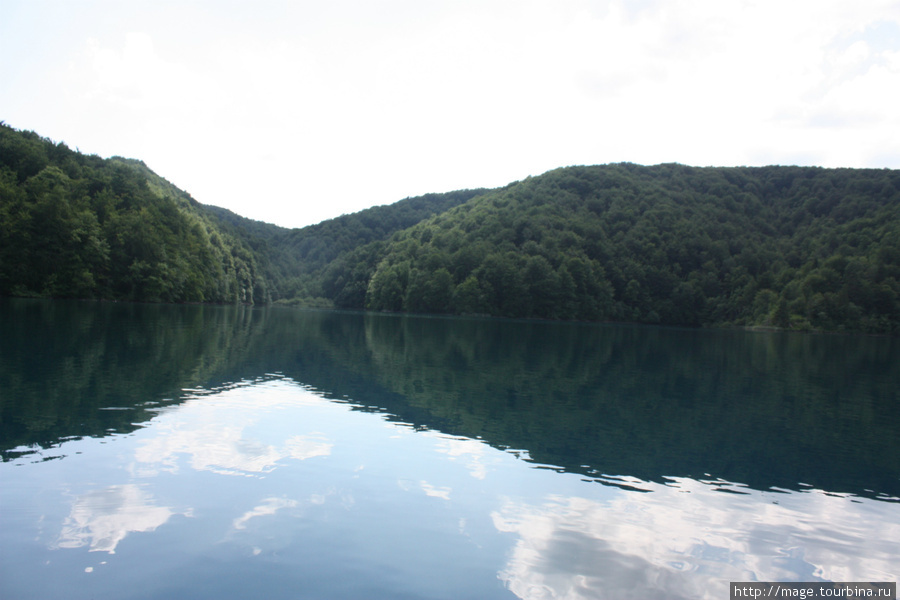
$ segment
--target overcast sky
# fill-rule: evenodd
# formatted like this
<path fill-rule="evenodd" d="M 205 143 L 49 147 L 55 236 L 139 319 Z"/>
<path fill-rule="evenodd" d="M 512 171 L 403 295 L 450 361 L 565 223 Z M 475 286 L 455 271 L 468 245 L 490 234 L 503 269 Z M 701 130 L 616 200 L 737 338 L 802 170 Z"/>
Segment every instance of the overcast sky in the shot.
<path fill-rule="evenodd" d="M 698 166 L 787 164 L 900 168 L 900 8 L 898 0 L 515 0 L 431 1 L 424 0 L 184 1 L 0 0 L 0 120 L 93 154 L 137 158 L 201 202 L 221 206 L 251 218 L 294 228 L 423 193 L 502 185 L 561 166 L 629 161 L 644 164 L 675 162 Z"/>

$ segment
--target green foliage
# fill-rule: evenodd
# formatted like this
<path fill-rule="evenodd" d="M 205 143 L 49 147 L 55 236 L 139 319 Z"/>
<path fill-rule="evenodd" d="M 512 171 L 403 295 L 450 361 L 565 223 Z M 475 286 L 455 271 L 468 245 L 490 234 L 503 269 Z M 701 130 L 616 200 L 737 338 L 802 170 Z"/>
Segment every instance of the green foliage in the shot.
<path fill-rule="evenodd" d="M 396 234 L 366 262 L 370 275 L 364 300 L 350 307 L 392 311 L 469 314 L 532 318 L 627 321 L 691 326 L 732 325 L 896 333 L 900 327 L 900 174 L 892 171 L 779 167 L 751 168 L 692 168 L 676 165 L 649 167 L 622 164 L 561 169 L 484 194 Z"/>
<path fill-rule="evenodd" d="M 86 156 L 29 132 L 21 132 L 0 124 L 0 295 L 94 298 L 163 302 L 267 302 L 270 298 L 267 283 L 259 267 L 257 255 L 241 236 L 223 230 L 215 217 L 204 212 L 198 203 L 151 172 L 141 161 Z"/>
<path fill-rule="evenodd" d="M 741 168 L 693 168 L 675 164 L 646 167 L 630 164 L 562 168 L 494 190 L 468 190 L 410 198 L 293 231 L 244 218 L 229 211 L 199 204 L 136 160 L 85 156 L 33 134 L 0 125 L 0 294 L 178 302 L 273 302 L 302 306 L 589 321 L 623 321 L 689 326 L 727 325 L 890 333 L 900 333 L 900 171 L 785 167 Z"/>

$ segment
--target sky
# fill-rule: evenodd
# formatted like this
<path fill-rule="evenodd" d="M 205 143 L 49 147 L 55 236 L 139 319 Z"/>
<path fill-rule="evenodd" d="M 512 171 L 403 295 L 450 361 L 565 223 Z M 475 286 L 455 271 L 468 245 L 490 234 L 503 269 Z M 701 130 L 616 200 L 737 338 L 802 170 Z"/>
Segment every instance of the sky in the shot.
<path fill-rule="evenodd" d="M 563 166 L 631 162 L 645 165 L 674 162 L 696 166 L 806 165 L 900 169 L 900 0 L 380 0 L 197 0 L 78 0 L 0 0 L 0 121 L 94 155 L 135 157 L 202 203 L 225 207 L 245 217 L 295 228 L 424 193 L 501 186 Z"/>

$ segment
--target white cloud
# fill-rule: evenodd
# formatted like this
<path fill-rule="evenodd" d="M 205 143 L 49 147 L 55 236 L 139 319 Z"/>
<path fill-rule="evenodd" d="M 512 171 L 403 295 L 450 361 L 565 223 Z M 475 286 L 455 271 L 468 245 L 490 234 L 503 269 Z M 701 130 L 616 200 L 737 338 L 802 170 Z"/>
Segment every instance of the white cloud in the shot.
<path fill-rule="evenodd" d="M 293 436 L 287 439 L 284 445 L 288 456 L 297 460 L 305 460 L 311 458 L 330 455 L 334 444 L 320 434 L 316 433 L 306 436 L 301 435 Z"/>
<path fill-rule="evenodd" d="M 98 551 L 114 554 L 118 544 L 131 532 L 150 532 L 167 522 L 174 512 L 169 508 L 155 505 L 152 497 L 136 484 L 122 484 L 87 493 L 75 499 L 70 513 L 64 524 L 56 544 L 57 548 L 76 548 L 88 545 L 91 552 Z"/>
<path fill-rule="evenodd" d="M 797 158 L 832 166 L 898 166 L 900 119 L 891 105 L 898 94 L 900 5 L 890 0 L 780 2 L 765 0 L 725 3 L 714 0 L 523 2 L 386 3 L 342 2 L 325 5 L 271 1 L 248 6 L 207 2 L 157 5 L 88 3 L 41 12 L 42 27 L 29 39 L 15 31 L 39 9 L 22 2 L 0 31 L 7 57 L 15 44 L 47 46 L 55 51 L 17 53 L 13 85 L 0 89 L 5 120 L 92 152 L 135 156 L 203 202 L 225 206 L 247 216 L 294 226 L 427 192 L 502 184 L 560 166 L 628 160 L 643 163 L 673 161 L 701 165 L 774 163 Z"/>
<path fill-rule="evenodd" d="M 261 504 L 248 511 L 233 521 L 233 528 L 237 530 L 246 529 L 247 523 L 250 519 L 263 516 L 271 516 L 281 509 L 298 507 L 299 503 L 295 500 L 284 498 L 271 497 L 263 500 Z"/>
<path fill-rule="evenodd" d="M 487 466 L 484 462 L 487 456 L 486 452 L 489 448 L 485 443 L 471 439 L 465 438 L 456 438 L 445 436 L 440 436 L 436 451 L 447 455 L 452 461 L 461 458 L 465 460 L 466 466 L 471 476 L 480 480 L 484 480 L 487 475 Z"/>
<path fill-rule="evenodd" d="M 705 483 L 680 478 L 667 485 L 641 482 L 648 493 L 623 492 L 604 502 L 577 497 L 551 496 L 542 505 L 525 505 L 510 501 L 491 515 L 498 531 L 516 533 L 519 539 L 500 578 L 522 600 L 598 598 L 720 598 L 728 594 L 728 581 L 807 581 L 817 578 L 835 581 L 892 581 L 898 577 L 896 562 L 900 525 L 891 514 L 892 504 L 837 496 L 817 491 L 784 494 L 743 489 L 743 494 L 722 493 L 714 483 Z M 872 540 L 862 548 L 859 539 Z"/>
<path fill-rule="evenodd" d="M 420 487 L 425 494 L 430 497 L 434 497 L 446 500 L 450 500 L 450 494 L 453 488 L 442 486 L 435 486 L 425 481 L 420 481 Z"/>
<path fill-rule="evenodd" d="M 150 35 L 142 32 L 130 32 L 125 34 L 122 48 L 105 47 L 99 40 L 92 38 L 87 41 L 86 58 L 89 62 L 92 77 L 83 82 L 83 87 L 78 86 L 78 81 L 70 81 L 73 90 L 82 94 L 81 100 L 89 103 L 119 105 L 126 110 L 149 117 L 161 110 L 171 110 L 179 106 L 177 90 L 184 90 L 192 81 L 191 73 L 182 64 L 163 60 L 156 53 L 153 40 Z M 79 66 L 73 65 L 73 77 L 84 75 Z"/>
<path fill-rule="evenodd" d="M 274 470 L 280 461 L 287 458 L 298 460 L 330 456 L 334 443 L 315 430 L 305 434 L 269 433 L 274 439 L 260 439 L 261 432 L 253 430 L 253 426 L 268 417 L 268 411 L 289 406 L 316 404 L 323 401 L 315 397 L 297 394 L 294 383 L 274 381 L 265 383 L 265 393 L 248 394 L 242 386 L 215 394 L 215 400 L 207 398 L 187 401 L 157 419 L 154 436 L 143 442 L 135 452 L 135 473 L 142 475 L 153 475 L 159 470 L 177 472 L 182 457 L 187 458 L 192 469 L 232 475 L 259 476 Z"/>

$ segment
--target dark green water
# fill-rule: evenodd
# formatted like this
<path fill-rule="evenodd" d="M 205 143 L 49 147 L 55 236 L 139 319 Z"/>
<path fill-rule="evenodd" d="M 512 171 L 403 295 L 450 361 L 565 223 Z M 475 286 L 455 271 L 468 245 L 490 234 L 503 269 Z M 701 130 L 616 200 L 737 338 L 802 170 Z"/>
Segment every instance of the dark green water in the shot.
<path fill-rule="evenodd" d="M 175 306 L 0 300 L 0 598 L 725 598 L 729 581 L 898 580 L 900 549 L 900 341 L 886 338 L 389 316 L 237 307 Z"/>

